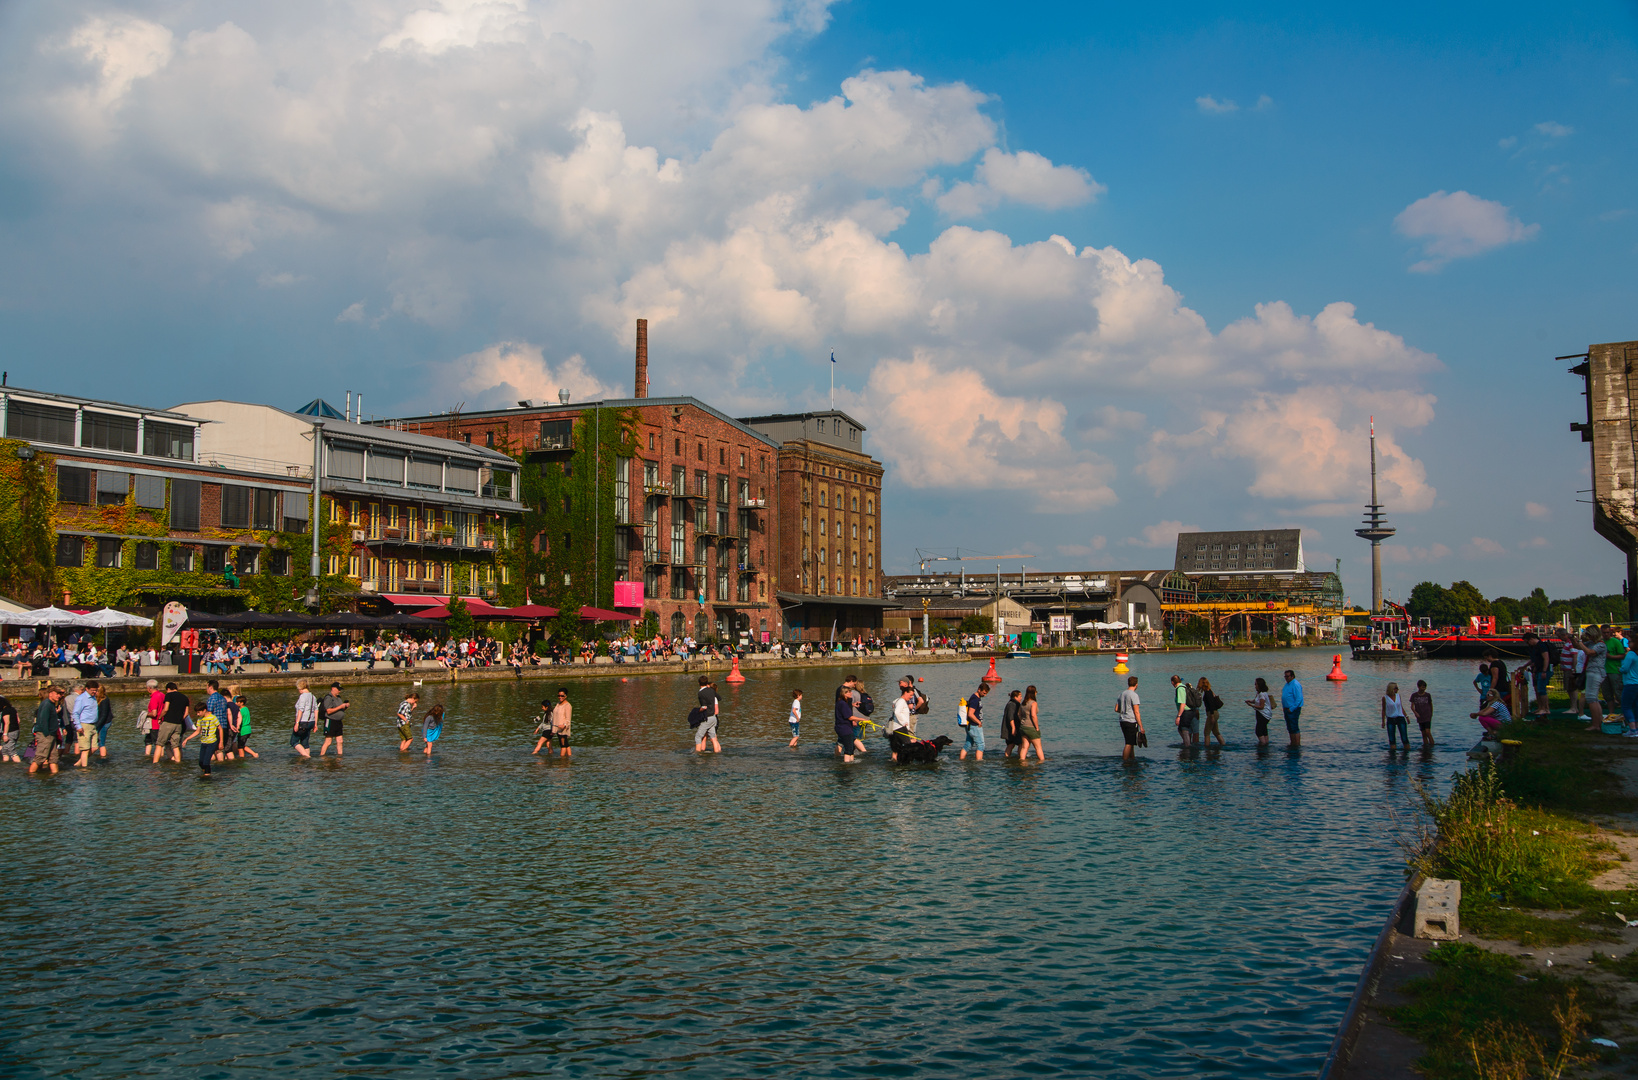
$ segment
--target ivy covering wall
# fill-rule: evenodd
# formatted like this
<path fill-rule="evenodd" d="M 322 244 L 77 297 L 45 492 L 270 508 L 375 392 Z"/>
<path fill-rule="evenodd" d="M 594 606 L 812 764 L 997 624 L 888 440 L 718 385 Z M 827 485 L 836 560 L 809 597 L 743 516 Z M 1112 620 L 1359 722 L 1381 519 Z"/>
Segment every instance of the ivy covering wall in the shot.
<path fill-rule="evenodd" d="M 636 457 L 638 418 L 636 410 L 610 408 L 585 412 L 574 422 L 572 452 L 558 461 L 532 462 L 520 451 L 520 498 L 525 508 L 517 528 L 510 531 L 499 560 L 510 568 L 507 582 L 499 591 L 506 605 L 524 604 L 526 590 L 529 601 L 559 608 L 563 614 L 553 636 L 560 640 L 578 635 L 578 609 L 582 606 L 612 607 L 616 570 L 615 483 L 617 459 Z M 641 476 L 635 478 L 632 505 L 642 507 Z"/>
<path fill-rule="evenodd" d="M 44 606 L 55 596 L 55 538 L 51 518 L 55 506 L 54 457 L 36 454 L 24 461 L 17 452 L 30 444 L 22 440 L 0 439 L 0 593 L 22 603 Z"/>

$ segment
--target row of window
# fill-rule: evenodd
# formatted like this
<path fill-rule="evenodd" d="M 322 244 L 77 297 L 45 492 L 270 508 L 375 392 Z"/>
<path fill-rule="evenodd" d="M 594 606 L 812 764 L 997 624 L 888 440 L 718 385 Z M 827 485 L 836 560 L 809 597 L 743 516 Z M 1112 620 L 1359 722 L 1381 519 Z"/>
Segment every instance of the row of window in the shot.
<path fill-rule="evenodd" d="M 332 504 L 335 523 L 347 525 L 365 532 L 369 540 L 400 539 L 415 542 L 429 542 L 447 535 L 451 541 L 468 547 L 475 544 L 483 527 L 483 515 L 454 511 L 443 508 L 393 504 L 362 503 L 358 500 L 350 500 L 344 504 L 339 502 Z"/>
<path fill-rule="evenodd" d="M 1261 550 L 1268 553 L 1275 552 L 1277 545 L 1275 541 L 1267 541 L 1261 544 Z M 1248 542 L 1245 546 L 1248 550 L 1254 552 L 1260 549 L 1256 542 Z M 1239 551 L 1242 546 L 1238 543 L 1231 543 L 1226 546 L 1228 551 Z M 1210 550 L 1217 552 L 1224 551 L 1224 544 L 1218 543 L 1211 546 Z M 1208 545 L 1201 543 L 1196 546 L 1197 553 L 1205 553 L 1208 549 Z"/>
<path fill-rule="evenodd" d="M 658 452 L 658 435 L 651 431 L 648 436 L 648 452 Z M 728 455 L 726 447 L 718 447 L 718 466 L 728 466 Z M 706 461 L 705 442 L 696 442 L 696 461 Z M 681 437 L 674 437 L 673 453 L 675 457 L 682 457 L 684 453 Z M 747 453 L 742 450 L 737 452 L 738 469 L 747 468 Z M 757 471 L 766 473 L 766 455 L 759 454 L 757 458 Z"/>
<path fill-rule="evenodd" d="M 817 518 L 817 534 L 821 537 L 827 536 L 827 518 Z M 841 519 L 837 519 L 834 526 L 834 532 L 830 534 L 838 538 L 844 538 L 844 525 Z M 866 543 L 874 543 L 874 532 L 873 525 L 867 525 L 865 529 Z M 851 524 L 849 539 L 858 540 L 859 536 L 859 528 L 858 523 Z M 809 533 L 809 518 L 803 517 L 803 533 Z"/>
<path fill-rule="evenodd" d="M 855 495 L 849 499 L 843 492 L 837 491 L 835 504 L 838 509 L 850 509 L 854 512 L 859 511 L 859 498 Z M 818 494 L 818 503 L 822 508 L 829 505 L 827 499 L 828 489 L 821 487 Z M 874 512 L 874 498 L 866 497 L 865 502 L 865 513 L 872 516 Z M 805 496 L 809 493 L 805 491 Z"/>
<path fill-rule="evenodd" d="M 142 455 L 188 461 L 194 460 L 194 427 L 87 409 L 66 408 L 10 399 L 6 404 L 5 429 L 8 438 L 136 454 L 140 445 Z"/>
<path fill-rule="evenodd" d="M 692 600 L 701 604 L 709 602 L 724 603 L 736 602 L 747 603 L 754 599 L 767 600 L 768 581 L 741 576 L 736 579 L 725 570 L 719 570 L 715 576 L 716 589 L 713 594 L 707 595 L 706 586 L 712 576 L 687 568 L 673 568 L 669 571 L 649 567 L 645 574 L 645 595 L 656 598 L 660 596 L 662 588 L 669 586 L 669 595 L 672 600 Z"/>
<path fill-rule="evenodd" d="M 856 569 L 859 565 L 859 551 L 846 552 L 839 550 L 835 554 L 835 564 L 839 566 L 843 564 L 844 557 L 848 558 L 851 565 Z M 827 565 L 827 549 L 822 546 L 814 550 L 814 558 L 818 565 Z M 873 552 L 865 552 L 865 563 L 866 569 L 874 570 L 874 559 Z M 804 562 L 808 557 L 808 552 L 805 548 L 803 552 Z"/>
<path fill-rule="evenodd" d="M 837 595 L 874 596 L 874 579 L 869 577 L 864 580 L 862 594 L 860 590 L 860 580 L 857 576 L 850 579 L 839 576 L 833 578 L 820 574 L 812 579 L 814 592 L 819 595 L 833 594 Z M 809 588 L 810 577 L 807 571 L 802 572 L 802 585 L 804 592 Z M 847 587 L 851 583 L 851 590 Z"/>
<path fill-rule="evenodd" d="M 815 471 L 821 476 L 842 480 L 846 482 L 859 483 L 871 487 L 880 487 L 879 478 L 869 475 L 863 475 L 859 472 L 836 469 L 829 466 L 820 466 L 816 468 L 809 463 L 804 463 L 802 471 L 806 472 Z"/>
<path fill-rule="evenodd" d="M 197 532 L 201 527 L 202 481 L 188 478 L 168 478 L 119 471 L 59 465 L 57 469 L 58 502 L 83 505 L 122 505 L 130 498 L 138 507 L 163 510 L 169 505 L 169 525 L 173 530 Z M 218 519 L 212 526 L 305 532 L 308 526 L 308 496 L 271 489 L 221 484 Z"/>
<path fill-rule="evenodd" d="M 151 541 L 132 542 L 116 537 L 93 537 L 64 534 L 57 536 L 56 564 L 61 567 L 85 567 L 88 561 L 97 568 L 121 568 L 129 557 L 132 568 L 139 570 L 159 570 L 161 565 L 160 543 Z M 183 544 L 171 544 L 165 560 L 172 572 L 192 572 L 199 569 L 207 573 L 222 573 L 230 563 L 228 547 L 210 545 L 199 549 Z M 281 549 L 258 549 L 241 546 L 231 561 L 237 573 L 245 575 L 259 573 L 264 566 L 267 573 L 288 577 L 292 564 L 290 553 Z M 126 544 L 130 544 L 130 556 L 126 554 Z"/>
<path fill-rule="evenodd" d="M 450 461 L 445 459 L 371 447 L 332 444 L 326 451 L 325 476 L 335 479 L 469 495 L 481 495 L 486 498 L 509 499 L 513 497 L 514 479 L 512 472 Z"/>

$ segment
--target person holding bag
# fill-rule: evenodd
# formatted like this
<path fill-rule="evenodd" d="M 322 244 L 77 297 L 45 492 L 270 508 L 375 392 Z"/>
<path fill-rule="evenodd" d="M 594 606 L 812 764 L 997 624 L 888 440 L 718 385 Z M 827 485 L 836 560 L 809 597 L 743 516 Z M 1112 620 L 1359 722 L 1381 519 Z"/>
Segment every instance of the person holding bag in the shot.
<path fill-rule="evenodd" d="M 1255 733 L 1258 745 L 1265 748 L 1268 744 L 1268 727 L 1272 717 L 1272 698 L 1265 678 L 1257 677 L 1254 684 L 1255 695 L 1253 699 L 1247 699 L 1244 703 L 1254 709 L 1255 725 Z"/>
<path fill-rule="evenodd" d="M 1210 740 L 1215 734 L 1219 747 L 1225 744 L 1218 725 L 1220 711 L 1224 703 L 1220 697 L 1215 694 L 1207 677 L 1202 676 L 1197 680 L 1196 687 L 1201 696 L 1206 715 L 1205 723 L 1201 739 L 1202 745 L 1209 745 Z"/>

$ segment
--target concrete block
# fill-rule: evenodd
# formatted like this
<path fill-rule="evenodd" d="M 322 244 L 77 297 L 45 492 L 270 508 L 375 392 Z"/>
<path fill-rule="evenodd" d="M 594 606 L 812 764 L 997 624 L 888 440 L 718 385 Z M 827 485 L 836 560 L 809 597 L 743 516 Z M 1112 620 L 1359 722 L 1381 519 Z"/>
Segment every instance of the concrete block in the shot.
<path fill-rule="evenodd" d="M 1426 879 L 1417 890 L 1413 926 L 1413 936 L 1420 939 L 1437 940 L 1455 940 L 1460 937 L 1459 914 L 1461 883 L 1455 880 Z"/>

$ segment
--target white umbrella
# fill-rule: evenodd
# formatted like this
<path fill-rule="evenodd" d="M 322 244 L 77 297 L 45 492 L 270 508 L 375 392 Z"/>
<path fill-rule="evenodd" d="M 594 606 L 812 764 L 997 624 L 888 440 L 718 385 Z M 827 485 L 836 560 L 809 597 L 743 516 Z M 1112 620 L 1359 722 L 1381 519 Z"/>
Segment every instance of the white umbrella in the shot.
<path fill-rule="evenodd" d="M 1077 630 L 1097 629 L 1106 627 L 1104 623 L 1092 621 L 1076 625 Z"/>
<path fill-rule="evenodd" d="M 44 626 L 52 627 L 81 626 L 87 625 L 84 615 L 52 606 L 41 608 L 2 617 L 7 624 L 25 627 Z"/>
<path fill-rule="evenodd" d="M 122 627 L 151 627 L 154 620 L 108 608 L 104 608 L 81 617 L 83 621 L 77 625 L 97 627 L 104 629 Z"/>
<path fill-rule="evenodd" d="M 1105 624 L 1104 628 L 1115 630 L 1127 629 L 1128 625 L 1123 622 L 1118 621 Z"/>

